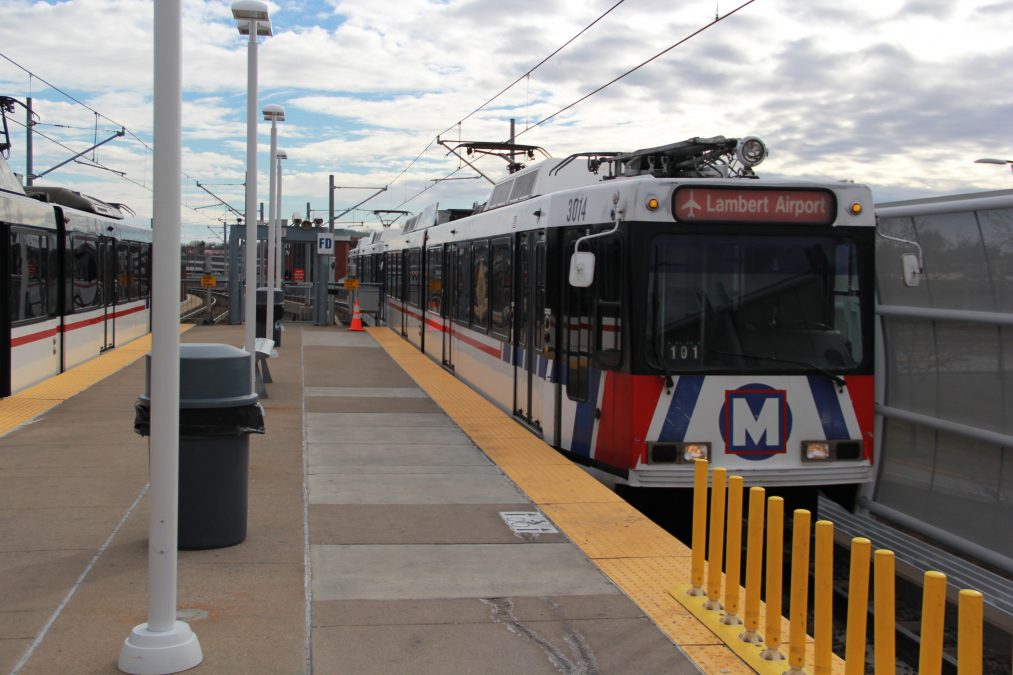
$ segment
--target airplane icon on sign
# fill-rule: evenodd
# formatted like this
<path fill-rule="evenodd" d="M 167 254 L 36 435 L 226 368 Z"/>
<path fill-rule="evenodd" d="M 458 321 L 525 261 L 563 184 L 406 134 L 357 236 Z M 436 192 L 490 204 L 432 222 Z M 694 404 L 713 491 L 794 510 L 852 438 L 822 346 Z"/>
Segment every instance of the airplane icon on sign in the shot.
<path fill-rule="evenodd" d="M 689 199 L 681 205 L 681 209 L 686 210 L 686 217 L 691 218 L 695 218 L 695 210 L 703 208 L 695 199 L 693 190 L 689 190 Z"/>

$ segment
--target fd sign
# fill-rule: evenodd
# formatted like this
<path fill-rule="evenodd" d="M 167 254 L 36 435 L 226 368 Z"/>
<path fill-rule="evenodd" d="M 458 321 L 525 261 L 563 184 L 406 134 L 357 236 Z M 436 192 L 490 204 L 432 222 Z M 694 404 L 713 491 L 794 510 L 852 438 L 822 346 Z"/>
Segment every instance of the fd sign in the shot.
<path fill-rule="evenodd" d="M 755 188 L 692 187 L 684 186 L 676 189 L 673 201 L 673 215 L 677 220 L 687 222 L 741 222 L 811 224 L 828 225 L 834 223 L 836 211 L 836 201 L 832 192 L 821 190 L 794 190 Z"/>

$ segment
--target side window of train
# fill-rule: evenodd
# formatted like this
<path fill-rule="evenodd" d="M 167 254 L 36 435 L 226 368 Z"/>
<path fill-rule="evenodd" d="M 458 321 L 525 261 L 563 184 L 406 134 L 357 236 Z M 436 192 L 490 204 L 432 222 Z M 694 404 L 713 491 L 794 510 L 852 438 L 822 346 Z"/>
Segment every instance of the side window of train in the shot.
<path fill-rule="evenodd" d="M 491 333 L 505 340 L 510 340 L 512 285 L 511 254 L 510 238 L 506 237 L 492 239 L 491 246 L 492 273 L 491 278 Z"/>
<path fill-rule="evenodd" d="M 434 246 L 427 249 L 427 271 L 425 287 L 426 307 L 427 311 L 440 315 L 443 305 L 442 246 Z"/>
<path fill-rule="evenodd" d="M 565 287 L 564 313 L 563 322 L 564 340 L 567 362 L 567 372 L 566 389 L 568 397 L 573 400 L 584 401 L 588 399 L 589 389 L 589 370 L 591 354 L 591 289 L 575 287 L 567 283 Z M 587 233 L 582 229 L 568 233 L 564 249 L 568 254 L 562 257 L 567 261 L 577 238 Z"/>
<path fill-rule="evenodd" d="M 67 281 L 68 288 L 67 305 L 66 311 L 70 313 L 100 305 L 102 300 L 100 288 L 100 271 L 97 238 L 85 235 L 75 234 L 71 236 L 71 259 L 70 266 L 72 272 Z"/>
<path fill-rule="evenodd" d="M 43 231 L 24 228 L 11 228 L 9 271 L 10 277 L 9 304 L 10 320 L 14 322 L 40 319 L 58 315 L 58 252 L 55 235 Z"/>
<path fill-rule="evenodd" d="M 129 247 L 127 243 L 121 241 L 116 243 L 116 295 L 117 301 L 124 301 L 129 299 L 130 260 L 129 253 Z"/>
<path fill-rule="evenodd" d="M 489 301 L 490 297 L 489 268 L 489 242 L 484 240 L 474 242 L 472 249 L 473 263 L 472 268 L 473 273 L 472 296 L 472 327 L 483 332 L 489 332 Z"/>
<path fill-rule="evenodd" d="M 471 284 L 471 243 L 462 243 L 457 246 L 456 275 L 456 300 L 454 310 L 454 319 L 467 324 L 470 320 L 471 298 L 470 294 Z"/>
<path fill-rule="evenodd" d="M 596 357 L 598 362 L 605 367 L 618 367 L 622 360 L 622 302 L 623 254 L 622 241 L 617 235 L 600 239 L 596 243 L 596 277 L 594 286 L 596 290 L 597 303 L 596 308 Z"/>
<path fill-rule="evenodd" d="M 137 283 L 138 297 L 143 299 L 149 296 L 151 272 L 151 245 L 146 243 L 140 243 L 139 247 L 137 277 Z"/>

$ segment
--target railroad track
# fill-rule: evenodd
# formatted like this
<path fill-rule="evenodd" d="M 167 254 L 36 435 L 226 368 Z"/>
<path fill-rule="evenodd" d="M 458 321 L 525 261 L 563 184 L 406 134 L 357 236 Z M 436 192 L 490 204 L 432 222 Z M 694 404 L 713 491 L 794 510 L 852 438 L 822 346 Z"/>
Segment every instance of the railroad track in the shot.
<path fill-rule="evenodd" d="M 215 325 L 227 319 L 228 315 L 228 295 L 223 292 L 213 291 L 211 294 L 211 302 L 210 321 L 208 317 L 208 308 L 205 301 L 197 308 L 186 313 L 182 314 L 180 318 L 182 322 L 193 323 L 210 324 Z"/>

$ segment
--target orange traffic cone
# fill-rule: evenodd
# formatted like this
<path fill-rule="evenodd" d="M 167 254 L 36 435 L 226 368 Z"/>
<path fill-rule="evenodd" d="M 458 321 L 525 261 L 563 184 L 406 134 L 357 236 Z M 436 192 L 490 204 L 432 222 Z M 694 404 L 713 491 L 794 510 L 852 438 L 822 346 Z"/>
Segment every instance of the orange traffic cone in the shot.
<path fill-rule="evenodd" d="M 364 331 L 363 327 L 358 299 L 356 299 L 354 303 L 353 313 L 351 323 L 348 329 L 350 331 Z"/>

